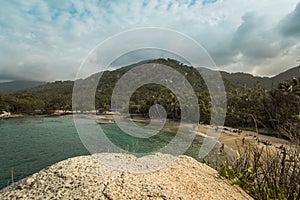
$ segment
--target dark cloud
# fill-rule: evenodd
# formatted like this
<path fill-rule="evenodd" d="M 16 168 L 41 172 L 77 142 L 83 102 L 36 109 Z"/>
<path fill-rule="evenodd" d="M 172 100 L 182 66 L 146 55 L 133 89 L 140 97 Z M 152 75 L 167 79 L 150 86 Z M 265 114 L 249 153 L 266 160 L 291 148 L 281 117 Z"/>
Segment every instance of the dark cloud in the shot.
<path fill-rule="evenodd" d="M 218 67 L 219 66 L 226 65 L 231 63 L 234 62 L 235 57 L 238 55 L 238 51 L 235 49 L 230 45 L 225 44 L 225 45 L 219 47 L 219 49 L 216 49 L 209 51 L 210 55 Z"/>
<path fill-rule="evenodd" d="M 275 36 L 271 27 L 267 27 L 263 17 L 258 17 L 253 13 L 246 13 L 242 18 L 243 22 L 238 28 L 234 35 L 232 42 L 232 46 L 234 50 L 238 51 L 248 58 L 262 59 L 267 58 L 275 57 L 278 53 L 280 49 L 277 43 Z"/>
<path fill-rule="evenodd" d="M 294 11 L 285 17 L 279 24 L 279 29 L 281 33 L 285 36 L 289 36 L 300 37 L 300 2 L 299 2 L 296 7 Z"/>

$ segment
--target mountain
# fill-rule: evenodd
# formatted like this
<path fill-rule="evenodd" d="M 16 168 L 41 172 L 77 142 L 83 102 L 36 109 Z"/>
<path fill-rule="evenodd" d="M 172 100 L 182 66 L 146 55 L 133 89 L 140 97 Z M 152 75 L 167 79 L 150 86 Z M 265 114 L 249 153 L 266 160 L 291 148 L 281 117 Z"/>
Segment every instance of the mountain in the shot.
<path fill-rule="evenodd" d="M 54 81 L 56 82 L 49 83 L 45 83 L 38 85 L 38 86 L 26 89 L 29 92 L 38 95 L 53 95 L 57 94 L 64 95 L 71 95 L 73 88 L 74 81 Z M 20 92 L 22 92 L 21 90 Z"/>
<path fill-rule="evenodd" d="M 292 68 L 277 75 L 272 77 L 260 77 L 251 75 L 251 74 L 239 72 L 237 73 L 230 73 L 222 71 L 220 72 L 224 80 L 228 80 L 229 82 L 237 87 L 245 87 L 243 86 L 250 87 L 254 87 L 258 81 L 261 85 L 261 86 L 267 89 L 270 89 L 277 86 L 279 83 L 285 80 L 290 80 L 294 78 L 295 77 L 300 77 L 300 64 L 299 66 Z"/>
<path fill-rule="evenodd" d="M 279 83 L 285 80 L 290 80 L 295 77 L 300 77 L 300 64 L 299 66 L 292 68 L 288 70 L 273 77 L 272 76 L 272 80 L 274 85 L 275 86 Z"/>
<path fill-rule="evenodd" d="M 11 111 L 13 113 L 25 113 L 32 114 L 39 113 L 50 114 L 59 109 L 67 111 L 72 108 L 78 111 L 84 111 L 98 109 L 99 112 L 111 109 L 112 97 L 112 93 L 118 80 L 126 75 L 133 84 L 143 83 L 148 77 L 154 71 L 156 80 L 160 80 L 162 84 L 166 83 L 177 84 L 175 89 L 186 91 L 188 84 L 177 76 L 172 75 L 170 71 L 165 71 L 159 68 L 158 64 L 166 65 L 178 72 L 189 82 L 193 89 L 199 104 L 201 119 L 204 123 L 209 123 L 212 114 L 211 105 L 211 98 L 208 90 L 207 85 L 214 89 L 220 88 L 216 83 L 216 71 L 204 68 L 199 69 L 200 73 L 195 68 L 183 64 L 175 60 L 167 59 L 157 59 L 144 62 L 150 64 L 148 67 L 142 70 L 133 70 L 127 73 L 131 69 L 138 64 L 123 67 L 115 70 L 102 72 L 100 81 L 97 73 L 87 78 L 76 81 L 76 92 L 73 93 L 74 81 L 58 81 L 41 85 L 17 92 L 11 95 L 0 95 L 0 109 Z M 242 73 L 233 73 L 221 72 L 227 94 L 227 102 L 228 107 L 225 125 L 236 127 L 253 127 L 252 120 L 249 121 L 249 113 L 255 113 L 259 118 L 261 127 L 266 127 L 276 130 L 278 126 L 274 122 L 280 110 L 281 119 L 286 120 L 289 113 L 289 119 L 294 119 L 296 114 L 299 115 L 299 104 L 297 104 L 298 97 L 296 93 L 291 93 L 283 99 L 281 95 L 287 95 L 281 90 L 272 90 L 272 98 L 266 98 L 270 93 L 268 89 L 274 87 L 278 88 L 278 83 L 283 80 L 291 80 L 285 85 L 292 85 L 296 92 L 300 81 L 300 66 L 288 70 L 273 77 L 256 77 L 250 74 Z M 147 116 L 152 105 L 159 104 L 165 108 L 168 118 L 173 119 L 181 119 L 181 113 L 180 100 L 176 95 L 172 89 L 151 82 L 151 84 L 145 84 L 135 90 L 130 97 L 129 110 L 131 114 L 141 114 Z M 126 95 L 121 94 L 117 96 L 119 102 L 118 109 L 125 109 Z M 197 110 L 194 104 L 190 104 L 184 108 L 191 109 L 187 112 L 191 115 Z M 134 86 L 122 83 L 121 91 L 130 91 Z M 191 99 L 192 95 L 184 95 L 186 103 Z M 223 104 L 222 96 L 216 95 L 217 100 Z M 206 74 L 205 81 L 199 74 Z M 259 82 L 262 87 L 253 87 Z M 297 77 L 297 80 L 291 81 L 292 77 Z M 266 105 L 269 108 L 267 113 L 265 109 Z M 225 111 L 221 107 L 218 112 Z M 282 110 L 282 104 L 286 104 Z M 291 102 L 286 102 L 286 100 L 291 100 Z"/>
<path fill-rule="evenodd" d="M 224 71 L 220 71 L 222 77 L 224 81 L 227 80 L 235 87 L 254 87 L 258 81 L 263 87 L 268 88 L 270 88 L 271 85 L 270 84 L 271 79 L 268 77 L 260 77 L 254 76 L 251 74 L 241 72 L 235 73 L 229 73 Z"/>
<path fill-rule="evenodd" d="M 144 61 L 130 65 L 111 71 L 105 71 L 101 78 L 101 84 L 98 85 L 98 90 L 106 92 L 112 91 L 114 85 L 120 77 L 121 77 L 128 71 L 134 67 L 142 64 L 153 63 L 158 63 L 167 65 L 174 68 L 185 76 L 195 87 L 195 91 L 200 91 L 204 89 L 203 79 L 200 77 L 195 69 L 189 66 L 183 64 L 178 61 L 170 59 L 157 59 L 151 60 Z M 229 73 L 224 71 L 220 71 L 225 86 L 227 90 L 243 87 L 254 87 L 258 82 L 263 87 L 267 89 L 271 89 L 272 87 L 276 87 L 279 83 L 285 80 L 290 80 L 294 77 L 300 77 L 300 65 L 290 69 L 275 76 L 271 77 L 262 77 L 254 76 L 251 74 L 239 72 L 237 73 Z M 12 93 L 18 90 L 26 89 L 30 92 L 38 95 L 45 94 L 52 95 L 56 94 L 67 95 L 72 95 L 73 81 L 58 81 L 51 83 L 46 84 L 42 82 L 24 81 L 17 81 L 19 82 L 1 83 L 0 86 L 0 92 L 7 93 Z M 206 68 L 200 68 L 199 71 L 212 76 L 209 78 L 213 79 L 213 75 L 214 71 Z M 97 73 L 85 79 L 82 79 L 82 81 L 95 79 L 95 77 L 98 77 L 98 73 Z M 201 80 L 199 82 L 199 76 Z"/>
<path fill-rule="evenodd" d="M 22 81 L 14 81 L 10 82 L 0 83 L 0 93 L 8 94 L 13 93 L 17 91 L 32 88 L 41 85 L 45 84 L 45 82 L 35 81 L 29 81 L 26 80 Z"/>

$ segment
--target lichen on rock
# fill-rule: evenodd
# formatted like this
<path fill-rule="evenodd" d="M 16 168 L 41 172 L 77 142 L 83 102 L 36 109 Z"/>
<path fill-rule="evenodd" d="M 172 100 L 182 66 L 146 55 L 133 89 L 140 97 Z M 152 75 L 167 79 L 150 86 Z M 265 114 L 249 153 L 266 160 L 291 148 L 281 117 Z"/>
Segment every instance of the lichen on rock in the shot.
<path fill-rule="evenodd" d="M 57 163 L 47 168 L 0 191 L 0 199 L 119 199 L 217 199 L 253 199 L 238 187 L 233 185 L 219 176 L 217 171 L 204 164 L 199 163 L 195 159 L 185 156 L 180 156 L 163 168 L 146 173 L 135 173 L 127 171 L 120 171 L 104 165 L 99 162 L 99 156 L 106 159 L 134 159 L 126 154 L 107 154 L 103 155 L 97 155 L 74 157 Z M 170 155 L 160 154 L 161 158 L 170 159 Z M 153 155 L 148 158 L 150 162 Z M 143 162 L 148 163 L 144 159 Z"/>

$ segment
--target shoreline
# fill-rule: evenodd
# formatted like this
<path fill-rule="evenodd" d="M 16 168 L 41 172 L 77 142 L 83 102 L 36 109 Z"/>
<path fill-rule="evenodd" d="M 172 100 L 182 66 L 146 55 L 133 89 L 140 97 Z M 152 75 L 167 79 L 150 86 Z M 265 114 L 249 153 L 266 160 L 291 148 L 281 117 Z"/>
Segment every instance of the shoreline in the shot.
<path fill-rule="evenodd" d="M 8 119 L 21 118 L 38 117 L 36 118 L 42 117 L 40 118 L 45 117 L 52 117 L 67 116 L 74 115 L 71 113 L 55 113 L 51 114 L 12 114 L 6 117 L 2 118 L 3 119 Z"/>
<path fill-rule="evenodd" d="M 219 137 L 215 138 L 212 136 L 206 135 L 210 125 L 205 124 L 201 124 L 195 125 L 191 123 L 186 122 L 182 122 L 184 128 L 190 128 L 195 134 L 199 136 L 208 138 L 215 139 L 220 145 L 223 144 L 232 151 L 236 151 L 246 143 L 250 143 L 257 146 L 261 147 L 265 146 L 274 147 L 278 147 L 282 145 L 289 146 L 294 145 L 290 141 L 285 139 L 266 135 L 262 134 L 258 134 L 253 131 L 247 131 L 225 126 L 220 126 L 218 127 L 221 132 Z M 172 119 L 167 119 L 164 126 L 169 130 L 173 131 L 178 129 L 180 122 Z M 149 118 L 139 116 L 137 117 L 133 117 L 132 119 L 142 120 L 149 121 Z M 272 145 L 265 145 L 262 141 L 269 141 Z M 257 139 L 260 140 L 262 142 L 258 142 Z"/>
<path fill-rule="evenodd" d="M 210 125 L 202 124 L 195 125 L 187 122 L 182 122 L 184 128 L 190 128 L 191 131 L 194 131 L 195 134 L 202 137 L 206 137 L 216 139 L 218 144 L 223 144 L 230 149 L 234 151 L 243 146 L 243 143 L 247 142 L 259 146 L 265 146 L 264 144 L 257 142 L 258 139 L 262 141 L 269 141 L 272 145 L 269 146 L 279 147 L 280 145 L 291 146 L 292 144 L 291 142 L 285 139 L 269 136 L 261 134 L 257 134 L 256 132 L 243 130 L 239 133 L 234 130 L 238 130 L 237 129 L 230 127 L 225 126 L 217 127 L 221 129 L 221 133 L 219 137 L 215 138 L 211 136 L 206 135 Z M 75 115 L 82 116 L 91 116 L 95 117 L 106 116 L 114 116 L 112 115 L 99 114 L 91 113 L 62 113 L 58 113 L 46 114 L 37 114 L 33 115 L 27 114 L 12 114 L 9 116 L 2 119 L 24 118 L 31 117 L 50 117 L 71 116 Z M 164 125 L 164 129 L 170 131 L 174 131 L 178 130 L 179 125 L 180 121 L 175 120 L 171 119 L 167 119 Z M 140 116 L 132 116 L 133 122 L 149 124 L 149 118 Z"/>
<path fill-rule="evenodd" d="M 257 132 L 241 130 L 241 133 L 235 132 L 233 131 L 238 129 L 236 129 L 229 127 L 225 127 L 225 125 L 222 129 L 220 136 L 217 141 L 234 151 L 236 151 L 240 149 L 245 149 L 243 148 L 249 144 L 255 146 L 259 148 L 267 147 L 276 150 L 281 146 L 287 146 L 289 147 L 294 145 L 289 141 L 284 139 L 283 139 L 256 133 Z M 209 125 L 198 125 L 197 130 L 198 131 L 205 134 L 207 132 Z M 268 141 L 270 145 L 268 145 L 264 142 Z"/>
<path fill-rule="evenodd" d="M 219 127 L 221 131 L 221 136 L 217 139 L 217 143 L 220 144 L 224 143 L 228 149 L 230 148 L 234 154 L 235 150 L 239 147 L 243 148 L 242 143 L 242 139 L 245 138 L 246 142 L 250 142 L 254 144 L 258 144 L 255 140 L 254 136 L 257 135 L 255 132 L 247 131 L 243 131 L 239 134 L 234 132 L 234 128 L 226 127 Z M 209 127 L 209 125 L 199 125 L 197 126 L 190 123 L 183 123 L 181 124 L 185 127 L 192 127 L 196 134 L 205 137 L 205 133 L 206 133 Z M 281 139 L 275 138 L 268 136 L 258 135 L 262 139 L 271 139 L 274 146 L 272 148 L 277 146 L 275 145 L 279 144 L 284 143 L 288 145 L 289 143 L 288 141 Z M 167 119 L 166 124 L 169 128 L 175 129 L 174 128 L 178 127 L 178 126 L 180 122 Z M 18 115 L 15 117 L 37 117 L 37 116 L 33 116 Z M 225 149 L 225 154 L 220 156 L 226 156 L 228 155 L 226 150 Z M 39 117 L 48 117 L 49 115 L 45 116 L 39 115 L 38 116 Z M 261 147 L 266 145 L 260 144 L 257 145 Z M 31 176 L 29 176 L 24 179 L 27 179 Z M 212 168 L 211 165 L 207 164 L 209 166 Z M 46 169 L 48 168 L 42 168 L 44 169 L 42 170 Z M 200 163 L 202 162 L 197 161 Z M 60 116 L 62 115 L 57 115 Z"/>

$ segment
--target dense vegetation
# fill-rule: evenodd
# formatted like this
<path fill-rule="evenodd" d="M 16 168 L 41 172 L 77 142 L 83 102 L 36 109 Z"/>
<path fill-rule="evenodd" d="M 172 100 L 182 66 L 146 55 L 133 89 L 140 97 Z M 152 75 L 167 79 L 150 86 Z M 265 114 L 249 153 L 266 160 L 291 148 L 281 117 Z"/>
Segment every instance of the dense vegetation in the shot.
<path fill-rule="evenodd" d="M 226 161 L 220 171 L 221 175 L 230 179 L 235 183 L 239 185 L 252 196 L 257 199 L 299 199 L 300 185 L 299 147 L 300 143 L 300 76 L 299 68 L 291 69 L 283 75 L 279 75 L 273 78 L 262 78 L 240 73 L 231 75 L 222 71 L 227 98 L 227 105 L 225 125 L 238 128 L 254 130 L 266 134 L 289 139 L 296 145 L 288 149 L 280 151 L 263 150 L 250 145 L 237 152 L 236 156 Z M 72 109 L 72 102 L 73 81 L 58 81 L 10 94 L 0 94 L 0 110 L 6 110 L 12 113 L 33 114 L 49 114 L 59 109 L 67 111 Z M 151 105 L 160 104 L 165 108 L 168 118 L 181 119 L 181 111 L 179 102 L 175 94 L 169 89 L 157 84 L 147 84 L 137 89 L 131 97 L 129 107 L 130 113 L 147 116 Z M 96 108 L 91 108 L 88 103 L 90 99 L 80 92 L 90 89 L 85 83 L 97 80 L 98 73 L 84 80 L 77 80 L 81 83 L 78 96 L 81 100 L 73 108 L 81 111 L 95 109 L 101 112 L 110 109 L 112 92 L 118 80 L 128 71 L 140 63 L 111 71 L 104 71 L 97 87 L 95 98 Z M 203 79 L 195 68 L 184 65 L 174 60 L 157 59 L 142 63 L 159 63 L 170 66 L 182 74 L 192 86 L 198 99 L 198 104 L 200 112 L 200 122 L 209 123 L 212 113 L 210 94 Z M 214 80 L 214 72 L 207 69 L 198 69 L 202 72 L 206 71 L 209 79 Z M 164 74 L 159 75 L 164 79 Z M 221 108 L 216 112 L 222 112 Z"/>
<path fill-rule="evenodd" d="M 288 148 L 278 149 L 270 148 L 266 146 L 261 148 L 249 143 L 244 145 L 244 147 L 238 150 L 236 155 L 225 161 L 225 162 L 219 172 L 221 176 L 228 178 L 235 184 L 239 185 L 242 188 L 255 199 L 288 199 L 295 200 L 300 198 L 300 148 L 299 144 Z"/>
<path fill-rule="evenodd" d="M 20 90 L 23 90 L 27 88 L 32 88 L 41 85 L 45 84 L 47 82 L 33 81 L 23 81 L 18 80 L 18 81 L 0 82 L 0 93 L 7 94 L 11 94 Z"/>
<path fill-rule="evenodd" d="M 240 79 L 238 74 L 234 74 L 230 77 L 228 73 L 222 72 L 227 95 L 227 113 L 225 125 L 253 129 L 257 128 L 262 132 L 278 136 L 287 136 L 294 140 L 297 139 L 299 127 L 300 102 L 299 95 L 299 77 L 284 81 L 272 88 L 267 87 L 266 82 L 270 83 L 271 78 L 257 78 L 251 79 L 249 75 L 241 74 Z M 37 114 L 49 114 L 59 109 L 64 110 L 70 110 L 72 107 L 72 97 L 73 81 L 57 81 L 57 82 L 45 84 L 31 89 L 20 91 L 16 93 L 8 95 L 0 95 L 0 108 L 14 113 Z M 175 94 L 167 88 L 154 84 L 149 84 L 141 87 L 132 95 L 130 103 L 130 112 L 147 116 L 150 107 L 154 104 L 160 104 L 164 106 L 167 112 L 168 118 L 180 119 L 181 114 L 180 105 Z M 145 61 L 142 63 L 159 63 L 170 66 L 178 71 L 189 81 L 193 88 L 198 99 L 201 118 L 199 122 L 209 123 L 211 115 L 211 98 L 206 85 L 203 79 L 195 68 L 183 64 L 175 60 L 167 59 L 159 59 L 155 60 Z M 97 110 L 102 111 L 110 109 L 111 102 L 110 101 L 113 88 L 120 77 L 133 67 L 140 64 L 139 63 L 112 71 L 105 71 L 102 76 L 98 85 L 95 97 Z M 89 110 L 94 108 L 88 107 L 86 97 L 82 96 L 82 100 L 80 105 L 75 105 L 77 110 Z M 83 82 L 82 90 L 87 90 L 84 86 L 84 82 L 95 79 L 98 73 L 84 80 L 78 80 Z M 208 78 L 213 80 L 214 72 L 204 68 L 199 71 L 209 71 Z M 275 76 L 276 80 L 280 80 L 280 76 Z M 295 69 L 291 69 L 292 72 L 295 73 Z"/>

